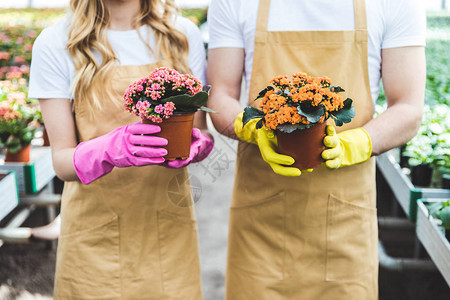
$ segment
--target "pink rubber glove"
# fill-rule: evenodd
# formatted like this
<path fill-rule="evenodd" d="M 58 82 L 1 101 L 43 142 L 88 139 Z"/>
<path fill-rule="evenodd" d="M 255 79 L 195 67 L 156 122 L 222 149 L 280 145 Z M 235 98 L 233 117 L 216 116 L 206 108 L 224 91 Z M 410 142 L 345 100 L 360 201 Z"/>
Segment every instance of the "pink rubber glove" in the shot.
<path fill-rule="evenodd" d="M 124 168 L 122 167 L 153 165 L 162 163 L 166 160 L 163 157 L 167 154 L 167 150 L 163 148 L 158 148 L 167 145 L 167 140 L 163 138 L 151 135 L 161 131 L 160 127 L 156 125 L 144 124 L 138 122 L 133 124 L 120 127 L 104 135 L 88 141 L 80 143 L 75 150 L 73 158 L 73 163 L 77 174 L 80 180 L 84 184 L 88 184 L 110 172 L 115 167 Z"/>
<path fill-rule="evenodd" d="M 214 145 L 213 141 L 208 135 L 202 134 L 200 130 L 196 128 L 193 128 L 192 133 L 192 138 L 190 150 L 190 154 L 188 158 L 184 160 L 179 160 L 167 161 L 162 165 L 169 168 L 181 168 L 185 167 L 191 163 L 200 162 L 208 156 L 212 150 Z"/>

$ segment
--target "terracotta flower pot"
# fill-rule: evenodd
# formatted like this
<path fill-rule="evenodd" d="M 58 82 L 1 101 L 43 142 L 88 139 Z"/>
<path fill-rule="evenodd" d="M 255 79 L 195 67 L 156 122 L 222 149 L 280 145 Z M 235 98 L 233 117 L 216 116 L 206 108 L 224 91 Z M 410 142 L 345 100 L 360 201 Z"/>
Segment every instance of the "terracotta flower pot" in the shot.
<path fill-rule="evenodd" d="M 276 133 L 278 144 L 278 150 L 280 154 L 284 154 L 294 158 L 295 162 L 292 166 L 302 170 L 319 167 L 323 161 L 321 154 L 324 149 L 323 140 L 325 136 L 326 123 L 321 123 L 307 129 L 299 129 L 287 134 L 276 129 Z"/>
<path fill-rule="evenodd" d="M 22 162 L 26 163 L 30 161 L 30 154 L 31 144 L 28 145 L 23 147 L 19 149 L 19 150 L 15 152 L 10 152 L 8 149 L 5 156 L 5 162 Z"/>
<path fill-rule="evenodd" d="M 193 124 L 194 113 L 174 113 L 170 118 L 164 119 L 162 123 L 155 123 L 149 120 L 143 120 L 143 123 L 157 125 L 161 127 L 161 132 L 154 135 L 162 137 L 168 140 L 168 145 L 164 147 L 169 153 L 164 157 L 166 160 L 185 159 L 189 158 Z"/>

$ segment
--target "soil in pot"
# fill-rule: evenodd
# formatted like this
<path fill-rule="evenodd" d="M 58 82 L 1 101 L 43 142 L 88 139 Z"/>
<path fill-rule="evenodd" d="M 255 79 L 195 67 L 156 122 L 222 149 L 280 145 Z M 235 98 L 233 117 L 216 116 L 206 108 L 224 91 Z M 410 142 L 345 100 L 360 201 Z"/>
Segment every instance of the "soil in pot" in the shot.
<path fill-rule="evenodd" d="M 185 159 L 189 158 L 192 134 L 194 113 L 174 113 L 170 118 L 164 119 L 162 123 L 154 123 L 149 120 L 143 120 L 143 123 L 157 125 L 161 127 L 161 132 L 154 135 L 162 137 L 168 140 L 168 145 L 164 147 L 169 153 L 164 157 L 166 160 Z"/>
<path fill-rule="evenodd" d="M 424 164 L 420 165 L 411 167 L 411 181 L 413 185 L 424 187 L 428 187 L 431 183 L 433 169 L 428 165 L 427 164 Z"/>
<path fill-rule="evenodd" d="M 289 133 L 285 133 L 278 130 L 275 131 L 276 133 L 278 145 L 278 150 L 280 154 L 284 154 L 294 158 L 295 162 L 292 166 L 300 169 L 301 170 L 315 168 L 321 165 L 323 161 L 321 154 L 324 149 L 323 140 L 325 136 L 326 123 L 321 123 L 307 129 L 299 129 Z"/>
<path fill-rule="evenodd" d="M 31 144 L 29 144 L 19 149 L 18 151 L 14 152 L 7 150 L 5 157 L 5 162 L 21 162 L 26 163 L 30 161 L 30 156 Z"/>

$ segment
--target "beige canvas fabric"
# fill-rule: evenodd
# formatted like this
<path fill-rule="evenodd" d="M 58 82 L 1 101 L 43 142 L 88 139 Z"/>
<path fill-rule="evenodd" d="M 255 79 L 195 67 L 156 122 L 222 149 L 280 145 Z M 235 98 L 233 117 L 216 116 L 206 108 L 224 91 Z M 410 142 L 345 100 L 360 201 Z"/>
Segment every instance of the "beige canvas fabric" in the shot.
<path fill-rule="evenodd" d="M 228 257 L 226 283 L 226 300 L 288 300 L 330 300 L 378 300 L 377 221 L 375 191 L 375 162 L 373 158 L 365 163 L 330 171 L 323 166 L 296 178 L 276 175 L 262 159 L 257 146 L 241 142 L 238 148 L 236 176 L 230 215 Z M 368 76 L 367 53 L 368 36 L 364 0 L 354 0 L 355 20 L 355 31 L 277 32 L 267 30 L 270 0 L 261 0 L 259 6 L 249 104 L 254 104 L 253 100 L 272 78 L 279 75 L 289 75 L 299 72 L 305 72 L 313 76 L 329 76 L 333 84 L 343 87 L 347 92 L 343 95 L 353 99 L 356 112 L 356 116 L 351 123 L 336 129 L 340 131 L 361 126 L 372 118 L 373 109 Z"/>
<path fill-rule="evenodd" d="M 54 299 L 191 299 L 202 300 L 201 291 L 196 220 L 192 206 L 191 192 L 187 169 L 169 169 L 159 166 L 116 168 L 109 174 L 86 186 L 78 182 L 69 182 L 65 184 L 62 202 L 62 229 L 58 247 Z M 140 121 L 138 117 L 125 111 L 122 105 L 114 105 L 112 100 L 106 98 L 103 110 L 96 110 L 92 119 L 82 103 L 85 99 L 75 99 L 74 110 L 78 134 L 80 141 L 86 141 L 109 132 L 120 126 Z M 110 84 L 104 88 L 112 89 L 117 98 L 121 100 L 128 85 L 140 78 L 146 76 L 158 66 L 171 66 L 160 62 L 156 64 L 141 66 L 118 66 L 114 69 Z M 178 181 L 172 181 L 176 176 Z"/>

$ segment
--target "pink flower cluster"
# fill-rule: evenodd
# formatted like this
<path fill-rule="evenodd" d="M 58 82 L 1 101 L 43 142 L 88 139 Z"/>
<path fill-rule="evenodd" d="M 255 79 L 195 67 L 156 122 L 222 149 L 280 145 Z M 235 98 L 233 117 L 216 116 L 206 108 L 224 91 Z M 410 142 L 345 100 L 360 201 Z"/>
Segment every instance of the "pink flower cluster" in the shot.
<path fill-rule="evenodd" d="M 24 77 L 28 78 L 30 70 L 28 66 L 24 65 L 19 66 L 21 67 L 15 66 L 8 66 L 0 67 L 0 79 L 4 78 L 8 80 L 17 79 Z"/>
<path fill-rule="evenodd" d="M 13 107 L 9 101 L 1 101 L 0 104 L 0 120 L 3 120 L 8 121 L 17 119 L 22 117 L 22 114 Z"/>
<path fill-rule="evenodd" d="M 171 116 L 176 108 L 173 102 L 167 102 L 161 100 L 174 96 L 186 94 L 192 96 L 202 91 L 202 85 L 198 78 L 190 74 L 181 74 L 175 70 L 164 67 L 155 69 L 148 77 L 145 77 L 131 84 L 126 91 L 124 95 L 124 105 L 127 111 L 134 113 L 143 119 L 148 119 L 156 123 L 160 123 Z"/>
<path fill-rule="evenodd" d="M 0 81 L 0 120 L 8 121 L 17 119 L 22 118 L 22 114 L 19 108 L 23 106 L 27 105 L 26 100 L 26 94 L 23 92 L 18 90 L 20 86 L 9 81 Z M 20 82 L 21 85 L 23 82 Z"/>

